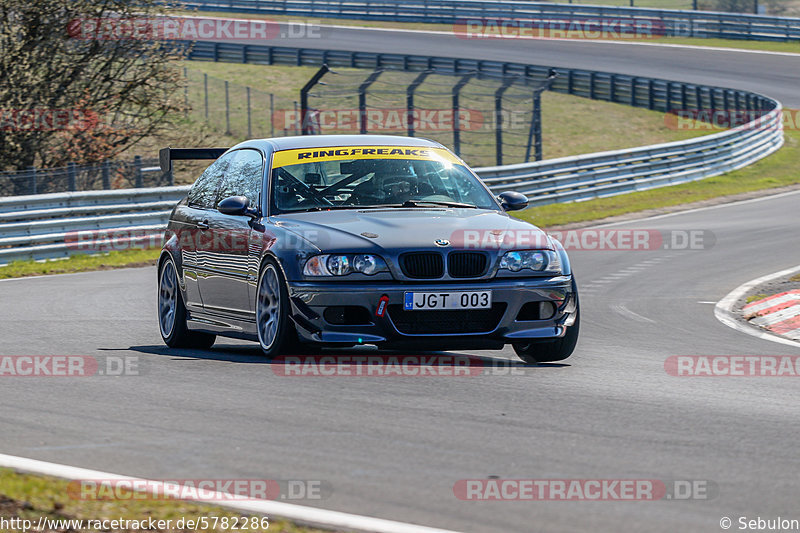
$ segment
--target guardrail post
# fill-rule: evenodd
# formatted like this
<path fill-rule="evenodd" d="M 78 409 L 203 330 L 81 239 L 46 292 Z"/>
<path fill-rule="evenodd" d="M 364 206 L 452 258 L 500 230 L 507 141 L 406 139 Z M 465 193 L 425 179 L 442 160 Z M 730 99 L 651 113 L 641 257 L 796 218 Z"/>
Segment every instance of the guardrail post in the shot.
<path fill-rule="evenodd" d="M 30 172 L 29 183 L 29 194 L 37 194 L 37 184 L 36 167 L 32 166 L 28 168 Z"/>
<path fill-rule="evenodd" d="M 76 164 L 73 162 L 69 162 L 67 165 L 68 191 L 76 191 Z"/>
<path fill-rule="evenodd" d="M 453 144 L 455 153 L 460 156 L 460 130 L 461 126 L 460 117 L 460 91 L 472 78 L 475 74 L 469 74 L 464 76 L 453 86 L 452 91 L 453 123 Z"/>
<path fill-rule="evenodd" d="M 361 134 L 366 134 L 368 131 L 368 125 L 366 109 L 366 92 L 370 85 L 376 81 L 378 77 L 382 74 L 383 70 L 374 70 L 371 74 L 359 87 L 358 91 L 359 107 L 360 131 Z"/>
<path fill-rule="evenodd" d="M 609 101 L 614 102 L 616 102 L 616 74 L 611 74 L 609 84 Z"/>
<path fill-rule="evenodd" d="M 134 166 L 135 188 L 142 188 L 143 186 L 142 165 L 141 156 L 134 156 Z"/>
<path fill-rule="evenodd" d="M 104 190 L 108 190 L 111 188 L 110 183 L 110 161 L 103 161 L 101 168 L 101 173 L 102 185 Z"/>
<path fill-rule="evenodd" d="M 654 80 L 649 78 L 648 83 L 648 109 L 653 110 L 655 107 L 654 81 Z"/>
<path fill-rule="evenodd" d="M 637 88 L 637 78 L 633 77 L 631 80 L 630 104 L 631 107 L 636 107 L 637 105 L 637 96 L 636 92 Z"/>
<path fill-rule="evenodd" d="M 414 91 L 423 83 L 425 79 L 432 71 L 424 71 L 417 76 L 407 88 L 406 92 L 407 104 L 407 109 L 406 109 L 408 124 L 408 137 L 415 137 L 414 122 Z"/>

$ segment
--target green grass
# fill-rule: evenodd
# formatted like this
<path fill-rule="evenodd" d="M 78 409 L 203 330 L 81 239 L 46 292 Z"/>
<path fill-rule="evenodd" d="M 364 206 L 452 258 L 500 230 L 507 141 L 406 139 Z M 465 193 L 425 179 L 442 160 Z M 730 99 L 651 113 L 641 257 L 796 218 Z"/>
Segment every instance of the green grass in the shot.
<path fill-rule="evenodd" d="M 542 95 L 543 155 L 546 159 L 681 140 L 711 133 L 711 130 L 677 130 L 667 126 L 664 113 L 645 109 L 551 92 Z M 194 109 L 190 116 L 193 121 L 201 121 L 205 113 L 205 94 L 203 74 L 207 74 L 210 125 L 223 132 L 227 126 L 224 114 L 224 79 L 229 81 L 230 126 L 235 135 L 230 137 L 232 143 L 244 139 L 247 128 L 247 114 L 242 106 L 244 86 L 258 88 L 258 101 L 251 89 L 251 129 L 253 138 L 282 134 L 270 126 L 266 94 L 274 94 L 274 111 L 286 110 L 293 111 L 301 88 L 318 69 L 314 67 L 272 66 L 233 63 L 183 62 L 190 79 L 189 102 Z M 524 161 L 532 104 L 530 89 L 513 86 L 505 92 L 504 107 L 521 120 L 505 128 L 504 164 Z M 336 74 L 328 74 L 321 80 L 327 84 L 312 91 L 312 105 L 322 109 L 357 109 L 356 88 L 369 71 L 337 68 Z M 405 108 L 405 94 L 403 90 L 418 74 L 387 70 L 373 86 L 367 96 L 368 106 L 395 109 Z M 485 128 L 462 131 L 462 156 L 472 167 L 496 165 L 494 130 Z M 473 80 L 461 90 L 462 108 L 474 110 L 486 126 L 494 112 L 494 93 L 498 84 L 482 80 Z M 449 90 L 456 78 L 442 75 L 431 75 L 417 88 L 415 104 L 419 109 L 451 109 Z M 418 135 L 434 139 L 448 146 L 453 146 L 452 131 L 419 131 Z M 351 129 L 328 133 L 355 133 Z M 398 130 L 389 133 L 405 134 Z"/>
<path fill-rule="evenodd" d="M 211 505 L 191 503 L 174 500 L 136 499 L 102 500 L 79 499 L 69 495 L 68 488 L 69 481 L 43 476 L 19 473 L 9 469 L 0 468 L 0 514 L 5 518 L 17 517 L 37 522 L 41 516 L 55 519 L 111 520 L 115 519 L 136 520 L 145 520 L 151 517 L 155 520 L 169 520 L 176 521 L 181 518 L 194 519 L 201 517 L 232 517 L 242 516 L 242 512 L 235 512 Z M 269 517 L 269 527 L 265 529 L 249 529 L 254 532 L 265 531 L 272 533 L 318 533 L 323 530 L 297 526 L 289 522 Z M 224 529 L 220 525 L 215 529 L 198 529 L 202 531 L 218 531 L 222 533 L 231 533 L 230 529 Z M 132 530 L 132 533 L 140 533 L 141 530 Z M 80 531 L 92 531 L 85 529 Z"/>
<path fill-rule="evenodd" d="M 748 304 L 768 297 L 771 295 L 764 293 L 757 293 L 759 294 L 754 294 L 747 297 L 745 303 Z"/>
<path fill-rule="evenodd" d="M 12 262 L 5 266 L 0 266 L 0 279 L 51 274 L 58 274 L 110 269 L 137 266 L 144 266 L 155 263 L 160 253 L 159 249 L 114 251 L 107 254 L 93 255 L 76 255 L 63 259 L 42 262 L 30 260 Z"/>
<path fill-rule="evenodd" d="M 680 205 L 718 197 L 791 185 L 800 183 L 800 131 L 786 131 L 786 145 L 773 155 L 743 169 L 727 174 L 690 183 L 576 203 L 554 204 L 531 208 L 515 213 L 518 217 L 543 227 L 559 226 L 572 223 L 589 221 L 656 208 Z"/>
<path fill-rule="evenodd" d="M 800 274 L 796 274 L 789 279 L 789 281 L 796 282 L 800 282 Z"/>

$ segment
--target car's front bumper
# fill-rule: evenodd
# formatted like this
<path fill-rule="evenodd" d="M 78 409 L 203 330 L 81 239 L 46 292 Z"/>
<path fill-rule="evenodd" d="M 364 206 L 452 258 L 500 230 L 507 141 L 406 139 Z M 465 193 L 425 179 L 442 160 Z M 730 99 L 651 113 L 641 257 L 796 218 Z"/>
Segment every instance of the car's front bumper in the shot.
<path fill-rule="evenodd" d="M 470 282 L 424 283 L 411 284 L 396 282 L 289 282 L 289 292 L 292 303 L 292 316 L 302 341 L 335 345 L 369 344 L 437 349 L 499 348 L 504 344 L 554 339 L 563 336 L 574 320 L 577 301 L 572 275 L 546 278 L 499 279 Z M 493 314 L 482 321 L 475 321 L 475 330 L 464 331 L 473 324 L 456 323 L 453 331 L 443 331 L 444 323 L 440 321 L 434 331 L 427 331 L 425 321 L 436 321 L 438 311 L 401 311 L 405 291 L 469 291 L 492 290 Z M 326 320 L 326 308 L 352 306 L 365 308 L 368 319 L 355 324 L 335 324 Z M 555 314 L 547 319 L 519 320 L 520 312 L 525 304 L 533 302 L 551 302 L 555 307 Z M 387 311 L 381 317 L 376 314 L 382 296 L 388 297 Z M 480 314 L 472 313 L 461 316 L 468 320 Z"/>

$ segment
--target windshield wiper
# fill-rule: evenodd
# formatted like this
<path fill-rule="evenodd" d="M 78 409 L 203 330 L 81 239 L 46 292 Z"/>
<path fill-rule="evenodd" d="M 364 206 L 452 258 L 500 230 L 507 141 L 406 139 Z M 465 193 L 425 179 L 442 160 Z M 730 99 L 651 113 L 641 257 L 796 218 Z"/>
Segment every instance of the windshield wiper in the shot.
<path fill-rule="evenodd" d="M 400 206 L 405 207 L 423 207 L 427 204 L 428 205 L 444 206 L 448 207 L 467 208 L 478 208 L 475 205 L 455 202 L 442 201 L 428 200 L 407 200 Z"/>

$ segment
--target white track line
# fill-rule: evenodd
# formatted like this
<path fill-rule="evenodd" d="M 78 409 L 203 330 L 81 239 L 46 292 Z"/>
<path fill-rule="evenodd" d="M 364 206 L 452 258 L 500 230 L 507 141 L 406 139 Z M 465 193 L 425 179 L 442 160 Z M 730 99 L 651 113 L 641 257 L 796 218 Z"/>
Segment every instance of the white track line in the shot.
<path fill-rule="evenodd" d="M 610 227 L 645 221 L 655 220 L 665 218 L 706 211 L 738 206 L 746 204 L 770 200 L 796 194 L 800 194 L 800 190 L 794 190 L 785 192 L 771 194 L 747 199 L 701 207 L 675 211 L 662 214 L 646 216 L 638 218 L 633 218 L 626 220 L 610 222 L 588 226 L 593 229 L 598 228 Z M 635 213 L 630 214 L 635 216 Z"/>
<path fill-rule="evenodd" d="M 259 500 L 231 501 L 230 496 L 223 493 L 215 493 L 214 500 L 221 500 L 213 503 L 226 507 L 267 516 L 274 516 L 330 528 L 369 532 L 392 533 L 456 533 L 452 531 L 381 519 L 273 501 Z M 144 481 L 138 478 L 74 467 L 13 456 L 0 454 L 0 466 L 19 470 L 73 480 Z M 162 491 L 161 487 L 169 487 L 170 484 L 151 481 L 147 485 Z M 204 498 L 201 503 L 212 503 Z"/>
<path fill-rule="evenodd" d="M 732 291 L 717 303 L 714 310 L 715 315 L 718 320 L 724 324 L 743 333 L 767 340 L 796 347 L 800 347 L 800 342 L 793 341 L 764 331 L 748 324 L 743 323 L 736 319 L 733 310 L 733 308 L 737 301 L 753 288 L 761 284 L 783 277 L 792 275 L 800 271 L 800 265 L 789 269 L 760 277 L 743 284 Z"/>

